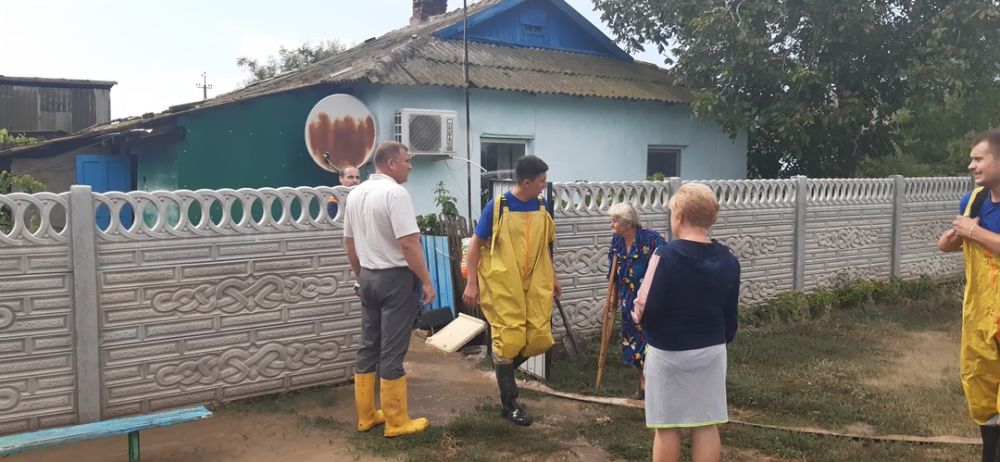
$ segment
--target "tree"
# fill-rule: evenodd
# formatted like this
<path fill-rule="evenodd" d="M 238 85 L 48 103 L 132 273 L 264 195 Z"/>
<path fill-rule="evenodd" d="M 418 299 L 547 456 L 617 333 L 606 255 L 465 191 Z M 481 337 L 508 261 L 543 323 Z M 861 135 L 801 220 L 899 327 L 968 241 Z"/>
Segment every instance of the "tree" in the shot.
<path fill-rule="evenodd" d="M 301 68 L 309 64 L 314 63 L 335 55 L 345 50 L 346 46 L 342 42 L 335 40 L 317 42 L 315 45 L 307 42 L 294 49 L 287 49 L 283 46 L 279 47 L 278 56 L 270 56 L 265 63 L 261 63 L 257 60 L 246 57 L 237 58 L 237 65 L 250 73 L 250 78 L 244 83 L 249 84 L 257 81 L 271 78 L 284 72 Z"/>
<path fill-rule="evenodd" d="M 33 193 L 45 190 L 45 185 L 29 175 L 25 174 L 12 174 L 7 171 L 0 171 L 0 194 L 7 194 L 13 192 Z M 14 224 L 12 211 L 8 206 L 0 207 L 0 232 L 5 233 L 9 233 Z M 23 216 L 26 221 L 25 225 L 29 231 L 33 232 L 38 229 L 40 218 L 40 212 L 37 208 L 33 207 L 27 210 Z M 0 129 L 0 136 L 5 136 L 5 130 Z"/>
<path fill-rule="evenodd" d="M 923 130 L 929 121 L 920 114 L 952 114 L 976 99 L 975 93 L 997 91 L 1000 80 L 1000 5 L 996 0 L 594 0 L 615 35 L 630 50 L 640 49 L 643 43 L 652 42 L 662 51 L 669 50 L 676 60 L 668 62 L 681 82 L 697 90 L 692 112 L 699 117 L 716 119 L 730 135 L 745 129 L 749 139 L 748 158 L 750 176 L 773 177 L 803 174 L 814 176 L 854 176 L 863 160 L 872 167 L 886 156 L 919 158 L 938 143 L 953 144 L 955 134 L 984 129 L 986 120 L 955 120 L 944 140 L 933 140 Z"/>

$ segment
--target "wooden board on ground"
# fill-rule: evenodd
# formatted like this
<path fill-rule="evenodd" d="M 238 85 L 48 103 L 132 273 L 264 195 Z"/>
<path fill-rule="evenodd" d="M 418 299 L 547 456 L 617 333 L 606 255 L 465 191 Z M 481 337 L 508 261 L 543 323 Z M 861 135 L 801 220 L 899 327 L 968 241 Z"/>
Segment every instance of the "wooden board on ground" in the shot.
<path fill-rule="evenodd" d="M 476 318 L 462 313 L 459 313 L 457 318 L 450 323 L 435 334 L 427 338 L 427 343 L 446 352 L 455 352 L 471 340 L 477 335 L 485 331 L 486 325 L 485 321 Z"/>

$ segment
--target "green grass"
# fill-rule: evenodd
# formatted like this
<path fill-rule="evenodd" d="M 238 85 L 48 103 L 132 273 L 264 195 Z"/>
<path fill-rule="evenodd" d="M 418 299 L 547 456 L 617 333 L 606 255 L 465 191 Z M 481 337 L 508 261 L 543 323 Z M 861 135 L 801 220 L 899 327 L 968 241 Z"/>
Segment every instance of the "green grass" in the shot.
<path fill-rule="evenodd" d="M 383 438 L 380 427 L 365 433 L 355 433 L 351 438 L 352 445 L 364 452 L 384 457 L 395 457 L 404 456 L 407 461 L 449 460 L 466 461 L 496 461 L 526 458 L 532 459 L 566 449 L 562 442 L 575 438 L 576 428 L 553 428 L 539 429 L 540 425 L 529 427 L 518 427 L 499 417 L 500 407 L 494 404 L 476 406 L 474 411 L 464 413 L 445 426 L 431 426 L 419 433 L 395 438 Z M 544 424 L 544 416 L 538 416 L 535 422 Z"/>
<path fill-rule="evenodd" d="M 773 425 L 827 428 L 836 431 L 855 424 L 870 426 L 876 434 L 949 435 L 976 437 L 979 433 L 967 415 L 957 371 L 957 356 L 953 373 L 936 385 L 905 384 L 897 388 L 868 385 L 891 367 L 894 355 L 889 346 L 915 331 L 941 331 L 950 336 L 960 336 L 961 297 L 958 285 L 936 286 L 925 280 L 907 283 L 856 282 L 845 287 L 816 294 L 788 294 L 770 305 L 741 308 L 758 312 L 740 314 L 745 323 L 729 348 L 728 396 L 730 404 L 744 420 Z M 879 443 L 756 428 L 732 424 L 721 427 L 725 445 L 777 457 L 815 461 L 855 460 L 878 461 L 913 460 L 968 460 L 976 458 L 978 446 L 921 445 L 904 443 Z M 557 389 L 598 395 L 627 396 L 635 389 L 635 373 L 619 360 L 616 342 L 612 342 L 601 391 L 593 389 L 596 366 L 596 342 L 592 340 L 581 358 L 555 362 L 549 383 Z M 616 425 L 593 424 L 585 428 L 583 435 L 615 456 L 627 460 L 648 460 L 652 439 L 639 410 L 609 408 L 602 408 Z"/>

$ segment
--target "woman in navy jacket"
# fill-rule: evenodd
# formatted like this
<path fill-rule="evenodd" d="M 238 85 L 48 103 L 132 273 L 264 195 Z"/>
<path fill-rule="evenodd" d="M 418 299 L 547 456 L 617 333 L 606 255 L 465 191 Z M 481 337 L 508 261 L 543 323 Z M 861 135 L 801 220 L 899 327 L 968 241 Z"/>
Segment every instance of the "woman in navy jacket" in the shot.
<path fill-rule="evenodd" d="M 693 462 L 718 461 L 721 455 L 721 442 L 717 425 L 728 422 L 726 395 L 726 344 L 733 340 L 737 326 L 740 272 L 739 262 L 728 248 L 709 237 L 709 229 L 716 221 L 720 206 L 712 190 L 703 184 L 689 183 L 678 189 L 670 198 L 671 224 L 674 240 L 656 250 L 650 262 L 648 272 L 640 288 L 632 314 L 641 325 L 648 345 L 645 366 L 646 390 L 645 408 L 647 427 L 654 429 L 653 462 L 679 461 L 681 449 L 681 429 L 691 429 Z"/>

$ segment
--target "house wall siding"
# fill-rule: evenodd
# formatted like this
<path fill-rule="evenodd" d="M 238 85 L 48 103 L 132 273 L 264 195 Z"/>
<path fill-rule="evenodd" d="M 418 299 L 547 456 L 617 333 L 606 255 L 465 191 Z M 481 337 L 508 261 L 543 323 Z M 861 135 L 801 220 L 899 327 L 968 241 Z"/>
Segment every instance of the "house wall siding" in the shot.
<path fill-rule="evenodd" d="M 472 134 L 472 161 L 481 165 L 480 146 L 481 137 L 522 137 L 528 140 L 528 151 L 543 158 L 550 166 L 549 181 L 572 181 L 597 178 L 612 180 L 645 180 L 647 147 L 653 145 L 681 146 L 681 178 L 745 178 L 746 142 L 744 135 L 732 139 L 718 131 L 714 123 L 692 119 L 686 105 L 480 90 L 471 94 Z M 137 160 L 137 183 L 141 190 L 252 188 L 303 185 L 335 185 L 337 176 L 318 168 L 307 153 L 303 135 L 305 120 L 314 103 L 335 92 L 349 92 L 365 103 L 377 121 L 378 141 L 393 140 L 395 112 L 403 108 L 453 110 L 459 115 L 455 135 L 456 157 L 465 157 L 466 135 L 463 90 L 458 88 L 434 87 L 384 87 L 360 83 L 352 88 L 315 88 L 179 116 L 178 124 L 186 128 L 186 137 L 172 146 L 139 153 Z M 459 201 L 459 211 L 467 211 L 466 161 L 439 156 L 417 156 L 407 187 L 413 197 L 418 214 L 436 212 L 432 190 L 440 180 Z M 478 216 L 480 180 L 478 167 L 472 166 L 473 214 Z M 369 163 L 364 173 L 374 171 Z"/>

